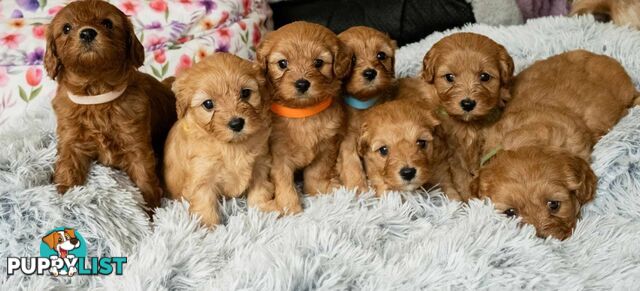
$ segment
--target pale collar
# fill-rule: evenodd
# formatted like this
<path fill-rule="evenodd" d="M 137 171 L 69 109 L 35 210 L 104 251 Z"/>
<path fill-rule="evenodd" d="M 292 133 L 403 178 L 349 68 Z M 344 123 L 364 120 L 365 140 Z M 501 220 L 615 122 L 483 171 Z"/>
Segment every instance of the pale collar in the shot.
<path fill-rule="evenodd" d="M 86 96 L 76 95 L 67 90 L 68 97 L 72 102 L 81 105 L 91 105 L 102 104 L 110 102 L 120 97 L 124 92 L 128 88 L 125 85 L 122 89 L 118 90 L 111 91 L 103 94 L 98 95 Z"/>
<path fill-rule="evenodd" d="M 377 104 L 379 98 L 374 98 L 364 101 L 358 99 L 350 95 L 347 95 L 343 97 L 346 104 L 356 109 L 360 110 L 364 110 L 369 108 Z"/>

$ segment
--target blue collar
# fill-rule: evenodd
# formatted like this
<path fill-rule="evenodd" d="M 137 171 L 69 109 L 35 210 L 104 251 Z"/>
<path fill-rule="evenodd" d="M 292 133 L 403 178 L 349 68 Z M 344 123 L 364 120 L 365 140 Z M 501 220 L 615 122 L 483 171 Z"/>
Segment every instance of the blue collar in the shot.
<path fill-rule="evenodd" d="M 366 101 L 362 101 L 352 96 L 348 95 L 347 94 L 344 98 L 345 103 L 353 108 L 361 110 L 364 110 L 370 108 L 375 105 L 378 102 L 379 98 L 374 98 Z"/>

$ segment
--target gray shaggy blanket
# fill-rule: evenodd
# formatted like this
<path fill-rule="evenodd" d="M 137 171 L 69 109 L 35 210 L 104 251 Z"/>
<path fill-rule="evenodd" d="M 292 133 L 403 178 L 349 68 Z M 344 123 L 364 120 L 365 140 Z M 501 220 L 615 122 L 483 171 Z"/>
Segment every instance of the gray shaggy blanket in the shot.
<path fill-rule="evenodd" d="M 140 207 L 141 195 L 123 173 L 98 165 L 93 165 L 87 186 L 75 188 L 63 196 L 58 195 L 50 181 L 55 154 L 55 139 L 51 112 L 46 112 L 3 130 L 0 141 L 0 290 L 48 290 L 61 287 L 130 290 L 180 290 L 184 289 L 249 290 L 404 290 L 427 289 L 637 289 L 640 282 L 640 108 L 635 108 L 599 143 L 593 155 L 593 167 L 600 178 L 596 200 L 586 207 L 573 236 L 565 241 L 538 239 L 532 226 L 518 227 L 518 222 L 496 214 L 489 201 L 472 201 L 467 205 L 446 201 L 437 191 L 391 195 L 380 200 L 369 197 L 355 199 L 353 193 L 342 189 L 324 196 L 304 199 L 305 211 L 300 215 L 281 218 L 247 209 L 243 199 L 223 201 L 225 223 L 212 232 L 200 227 L 183 202 L 166 201 L 151 224 Z M 482 33 L 505 45 L 514 58 L 518 71 L 537 60 L 572 49 L 580 48 L 612 56 L 620 61 L 638 84 L 640 80 L 640 32 L 593 22 L 592 18 L 547 18 L 512 27 L 469 26 L 460 30 Z M 37 256 L 41 237 L 49 230 L 62 225 L 73 226 L 87 239 L 88 256 L 128 256 L 123 275 L 66 277 L 6 275 L 6 257 Z M 419 73 L 422 56 L 434 42 L 453 31 L 432 35 L 420 42 L 400 48 L 396 67 L 402 76 Z"/>

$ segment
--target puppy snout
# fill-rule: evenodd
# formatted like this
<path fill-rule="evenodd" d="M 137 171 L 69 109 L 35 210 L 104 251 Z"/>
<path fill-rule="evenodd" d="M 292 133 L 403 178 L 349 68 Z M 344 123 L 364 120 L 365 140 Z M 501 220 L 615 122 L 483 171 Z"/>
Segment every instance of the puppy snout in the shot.
<path fill-rule="evenodd" d="M 300 79 L 296 81 L 295 82 L 295 87 L 299 93 L 304 93 L 309 89 L 310 85 L 311 85 L 309 81 L 305 79 Z"/>
<path fill-rule="evenodd" d="M 243 129 L 245 124 L 245 120 L 243 118 L 235 117 L 231 119 L 228 124 L 228 127 L 235 132 L 239 132 Z"/>
<path fill-rule="evenodd" d="M 86 43 L 89 43 L 93 41 L 97 35 L 98 34 L 97 31 L 91 28 L 81 29 L 79 36 L 82 41 Z"/>
<path fill-rule="evenodd" d="M 464 98 L 460 103 L 461 108 L 465 111 L 468 112 L 472 111 L 475 107 L 476 105 L 476 101 L 468 98 Z"/>
<path fill-rule="evenodd" d="M 367 69 L 365 69 L 362 74 L 364 78 L 368 80 L 369 81 L 371 81 L 375 79 L 377 75 L 377 71 L 373 69 L 369 68 Z"/>
<path fill-rule="evenodd" d="M 400 171 L 399 173 L 403 180 L 404 179 L 405 181 L 409 181 L 411 180 L 415 177 L 416 173 L 417 172 L 415 168 L 409 167 L 403 167 Z"/>

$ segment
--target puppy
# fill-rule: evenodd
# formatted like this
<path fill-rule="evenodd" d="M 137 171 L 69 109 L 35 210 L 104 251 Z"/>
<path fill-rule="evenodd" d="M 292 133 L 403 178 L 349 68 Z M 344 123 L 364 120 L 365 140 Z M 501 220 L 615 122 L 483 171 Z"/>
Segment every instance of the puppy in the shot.
<path fill-rule="evenodd" d="M 523 222 L 534 225 L 540 238 L 550 236 L 560 239 L 569 237 L 580 213 L 580 207 L 594 198 L 596 186 L 596 177 L 589 164 L 593 145 L 624 115 L 638 94 L 630 78 L 620 64 L 608 57 L 580 50 L 564 53 L 536 63 L 519 74 L 514 81 L 511 100 L 499 122 L 488 131 L 483 160 L 479 175 L 473 182 L 471 188 L 480 198 L 490 198 L 498 210 L 508 216 L 520 216 Z"/>
<path fill-rule="evenodd" d="M 375 107 L 364 113 L 358 141 L 358 152 L 363 161 L 369 181 L 376 191 L 377 196 L 382 196 L 388 191 L 413 191 L 427 183 L 431 175 L 431 164 L 435 148 L 442 148 L 442 145 L 434 145 L 434 129 L 439 123 L 433 112 L 434 106 L 422 101 L 411 98 L 398 98 Z"/>
<path fill-rule="evenodd" d="M 449 151 L 437 181 L 450 199 L 467 201 L 470 197 L 469 184 L 477 173 L 479 160 L 486 129 L 497 121 L 509 95 L 508 91 L 514 68 L 513 60 L 504 47 L 484 36 L 472 33 L 457 33 L 446 37 L 437 42 L 424 57 L 422 77 L 424 81 L 434 86 L 440 102 L 439 115 L 443 125 L 437 129 L 436 136 L 447 144 Z"/>
<path fill-rule="evenodd" d="M 574 0 L 572 4 L 570 15 L 575 15 L 592 14 L 597 21 L 604 22 L 612 22 L 617 25 L 623 26 L 628 25 L 637 29 L 640 29 L 640 1 L 636 0 Z"/>
<path fill-rule="evenodd" d="M 328 191 L 337 184 L 337 175 L 335 169 L 339 144 L 342 138 L 345 117 L 341 103 L 338 99 L 341 93 L 342 80 L 349 73 L 352 54 L 344 44 L 328 29 L 320 25 L 304 22 L 294 22 L 268 34 L 257 49 L 257 61 L 266 72 L 272 88 L 273 129 L 270 141 L 273 164 L 271 171 L 271 177 L 275 187 L 275 198 L 279 207 L 287 213 L 296 213 L 301 211 L 301 204 L 294 185 L 294 170 L 303 169 L 304 193 L 315 194 Z"/>
<path fill-rule="evenodd" d="M 167 188 L 173 198 L 183 197 L 190 202 L 190 211 L 199 215 L 206 226 L 213 226 L 219 223 L 218 200 L 223 197 L 238 197 L 246 193 L 249 206 L 268 211 L 277 210 L 273 196 L 273 186 L 269 180 L 269 171 L 271 164 L 268 143 L 270 133 L 271 114 L 269 110 L 269 94 L 263 73 L 257 65 L 233 55 L 225 53 L 216 53 L 202 60 L 177 78 L 173 86 L 177 99 L 178 120 L 171 130 L 167 139 L 164 166 L 164 175 Z"/>
<path fill-rule="evenodd" d="M 58 82 L 57 94 L 51 102 L 57 119 L 58 153 L 53 180 L 57 185 L 58 192 L 63 193 L 73 186 L 85 184 L 91 161 L 97 160 L 101 163 L 125 171 L 141 191 L 147 206 L 152 208 L 159 205 L 162 192 L 157 174 L 155 153 L 161 155 L 166 135 L 175 120 L 175 99 L 171 90 L 150 76 L 136 71 L 144 62 L 144 50 L 134 33 L 132 25 L 125 14 L 109 3 L 95 0 L 84 0 L 70 3 L 55 16 L 47 30 L 47 48 L 44 61 L 48 75 Z"/>
<path fill-rule="evenodd" d="M 341 143 L 337 165 L 338 170 L 342 184 L 350 189 L 356 188 L 360 191 L 365 191 L 367 187 L 366 177 L 357 150 L 357 141 L 363 113 L 371 108 L 388 100 L 396 93 L 396 84 L 394 66 L 394 58 L 396 43 L 385 34 L 372 28 L 361 26 L 355 26 L 339 34 L 338 38 L 353 51 L 351 74 L 345 80 L 343 101 L 347 116 L 346 135 Z"/>

